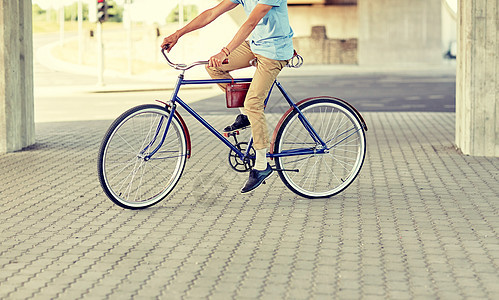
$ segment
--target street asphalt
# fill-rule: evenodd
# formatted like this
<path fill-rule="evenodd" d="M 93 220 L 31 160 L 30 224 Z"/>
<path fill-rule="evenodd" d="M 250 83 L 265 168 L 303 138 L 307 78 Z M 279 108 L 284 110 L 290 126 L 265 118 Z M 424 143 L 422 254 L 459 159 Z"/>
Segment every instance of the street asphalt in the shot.
<path fill-rule="evenodd" d="M 191 117 L 184 116 L 192 138 L 192 156 L 177 187 L 166 199 L 151 208 L 137 211 L 125 210 L 113 204 L 102 191 L 97 176 L 97 152 L 101 140 L 115 113 L 92 119 L 75 111 L 62 111 L 60 119 L 38 115 L 42 121 L 36 123 L 36 144 L 22 151 L 0 155 L 0 198 L 2 202 L 0 218 L 0 299 L 496 299 L 499 292 L 499 183 L 499 158 L 465 156 L 454 145 L 455 112 L 449 111 L 361 111 L 369 128 L 367 135 L 367 157 L 359 177 L 347 190 L 329 199 L 310 200 L 294 195 L 274 174 L 266 183 L 248 195 L 238 193 L 248 173 L 235 173 L 227 164 L 228 150 Z M 233 122 L 233 115 L 212 111 L 206 117 L 217 129 Z M 47 94 L 37 106 L 42 114 L 54 109 Z M 281 115 L 277 111 L 267 114 L 271 131 Z M 318 66 L 321 72 L 327 72 L 328 68 Z M 434 70 L 426 70 L 437 78 Z M 64 92 L 71 94 L 70 86 Z"/>

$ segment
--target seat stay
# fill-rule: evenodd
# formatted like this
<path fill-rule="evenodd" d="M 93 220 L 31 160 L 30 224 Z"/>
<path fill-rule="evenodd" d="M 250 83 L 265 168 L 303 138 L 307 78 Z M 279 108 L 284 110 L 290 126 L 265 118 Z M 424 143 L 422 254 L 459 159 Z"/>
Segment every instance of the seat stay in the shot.
<path fill-rule="evenodd" d="M 311 137 L 317 145 L 321 145 L 324 150 L 327 146 L 326 142 L 322 140 L 322 139 L 298 107 L 292 100 L 279 82 L 276 81 L 275 83 L 283 96 L 291 107 L 298 113 L 298 117 L 300 121 Z"/>

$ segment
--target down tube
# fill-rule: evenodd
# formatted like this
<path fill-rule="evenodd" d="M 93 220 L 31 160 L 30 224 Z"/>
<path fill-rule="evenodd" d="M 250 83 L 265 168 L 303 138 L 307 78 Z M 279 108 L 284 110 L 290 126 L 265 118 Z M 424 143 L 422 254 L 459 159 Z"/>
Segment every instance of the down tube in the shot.
<path fill-rule="evenodd" d="M 189 106 L 185 103 L 177 96 L 175 101 L 179 104 L 190 114 L 197 120 L 213 134 L 227 146 L 231 149 L 241 157 L 245 155 L 231 143 L 210 124 L 205 120 L 196 112 Z"/>

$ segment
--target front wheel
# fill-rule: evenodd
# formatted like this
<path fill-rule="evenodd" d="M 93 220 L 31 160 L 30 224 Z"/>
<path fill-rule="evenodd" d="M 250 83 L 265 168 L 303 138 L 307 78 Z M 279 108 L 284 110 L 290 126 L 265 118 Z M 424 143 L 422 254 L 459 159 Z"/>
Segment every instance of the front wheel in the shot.
<path fill-rule="evenodd" d="M 166 135 L 165 131 L 170 114 L 169 110 L 157 105 L 140 105 L 127 111 L 117 118 L 111 125 L 104 137 L 99 151 L 98 162 L 98 174 L 101 185 L 105 193 L 115 204 L 128 209 L 140 209 L 154 205 L 166 197 L 173 189 L 179 180 L 185 166 L 187 154 L 186 135 L 179 121 L 174 115 Z M 155 154 L 151 155 L 156 150 Z"/>
<path fill-rule="evenodd" d="M 277 131 L 274 143 L 274 154 L 286 152 L 290 156 L 279 156 L 275 158 L 279 176 L 288 188 L 300 195 L 307 198 L 313 198 L 330 197 L 341 192 L 353 182 L 359 173 L 364 161 L 366 150 L 366 141 L 364 127 L 354 110 L 340 101 L 330 98 L 317 98 L 300 104 L 299 108 L 312 127 L 326 144 L 326 151 L 314 151 L 323 148 L 315 142 L 310 133 L 303 124 L 296 110 L 292 111 L 283 121 Z M 294 155 L 301 151 L 308 151 L 308 154 Z"/>

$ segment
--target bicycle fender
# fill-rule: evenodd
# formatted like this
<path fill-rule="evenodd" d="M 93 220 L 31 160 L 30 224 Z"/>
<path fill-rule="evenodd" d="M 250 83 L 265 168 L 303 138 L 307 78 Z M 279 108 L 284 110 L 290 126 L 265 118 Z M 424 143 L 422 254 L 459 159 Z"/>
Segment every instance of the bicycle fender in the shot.
<path fill-rule="evenodd" d="M 190 134 L 187 126 L 185 122 L 176 109 L 175 111 L 175 117 L 179 120 L 184 131 L 186 135 L 187 156 L 187 158 L 190 158 L 191 156 L 191 143 Z M 164 102 L 160 100 L 154 100 L 164 105 L 169 110 L 171 109 L 169 104 Z"/>
<path fill-rule="evenodd" d="M 304 99 L 296 103 L 296 106 L 299 106 L 309 101 L 317 99 L 324 99 L 324 98 L 338 101 L 344 104 L 348 107 L 352 109 L 358 118 L 361 124 L 365 131 L 369 131 L 367 125 L 364 119 L 360 113 L 356 108 L 346 101 L 342 99 L 334 97 L 326 96 L 321 96 L 317 97 L 313 97 Z M 270 154 L 274 154 L 275 140 L 278 132 L 284 121 L 291 113 L 295 109 L 291 106 L 282 116 L 275 128 L 273 134 L 271 142 L 270 150 Z"/>

